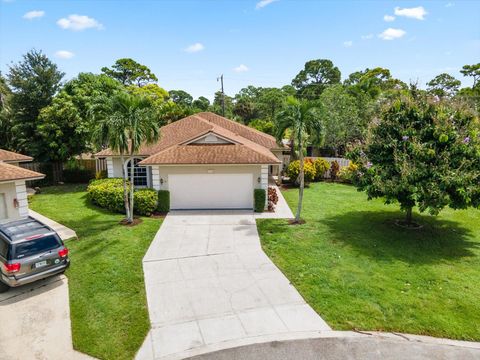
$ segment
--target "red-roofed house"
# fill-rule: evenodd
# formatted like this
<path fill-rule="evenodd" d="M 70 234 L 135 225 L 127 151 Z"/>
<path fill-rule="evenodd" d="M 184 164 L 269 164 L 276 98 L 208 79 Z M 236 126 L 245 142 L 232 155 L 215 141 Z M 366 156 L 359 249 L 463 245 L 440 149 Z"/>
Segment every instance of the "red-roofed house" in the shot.
<path fill-rule="evenodd" d="M 257 188 L 268 189 L 268 174 L 276 174 L 283 167 L 288 149 L 282 145 L 278 145 L 274 137 L 210 112 L 205 112 L 193 115 L 172 123 L 161 128 L 161 138 L 155 143 L 141 147 L 133 162 L 135 178 L 134 182 L 136 187 L 149 187 L 159 190 L 164 189 L 170 192 L 171 209 L 253 209 L 253 190 Z M 96 154 L 96 158 L 106 158 L 108 177 L 122 177 L 122 166 L 129 171 L 131 164 L 128 158 L 123 165 L 119 156 L 108 148 Z"/>

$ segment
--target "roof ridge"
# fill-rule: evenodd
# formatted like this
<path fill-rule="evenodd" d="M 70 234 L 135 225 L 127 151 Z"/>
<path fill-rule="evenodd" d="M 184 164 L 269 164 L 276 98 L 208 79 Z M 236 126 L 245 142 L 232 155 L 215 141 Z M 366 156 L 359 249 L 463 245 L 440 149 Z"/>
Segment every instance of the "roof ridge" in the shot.
<path fill-rule="evenodd" d="M 229 119 L 225 117 L 212 112 L 201 112 L 194 115 L 205 114 L 212 114 L 230 122 L 234 123 L 250 131 L 252 131 L 264 137 L 275 140 L 276 142 L 276 138 L 273 136 L 265 133 L 261 131 L 254 128 L 250 127 L 249 126 L 233 120 Z M 206 119 L 202 118 L 202 120 L 206 121 L 210 123 L 211 122 Z"/>

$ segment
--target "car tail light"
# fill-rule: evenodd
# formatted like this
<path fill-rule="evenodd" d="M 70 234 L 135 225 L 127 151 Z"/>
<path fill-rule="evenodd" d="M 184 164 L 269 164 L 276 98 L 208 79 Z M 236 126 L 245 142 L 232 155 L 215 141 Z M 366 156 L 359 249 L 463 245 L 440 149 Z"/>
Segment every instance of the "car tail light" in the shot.
<path fill-rule="evenodd" d="M 10 264 L 6 263 L 5 262 L 4 267 L 6 271 L 6 272 L 10 273 L 14 273 L 19 271 L 21 266 L 21 264 L 20 263 L 16 263 Z"/>
<path fill-rule="evenodd" d="M 66 257 L 67 256 L 69 251 L 68 248 L 63 248 L 63 249 L 58 251 L 58 255 L 63 258 L 64 257 Z"/>

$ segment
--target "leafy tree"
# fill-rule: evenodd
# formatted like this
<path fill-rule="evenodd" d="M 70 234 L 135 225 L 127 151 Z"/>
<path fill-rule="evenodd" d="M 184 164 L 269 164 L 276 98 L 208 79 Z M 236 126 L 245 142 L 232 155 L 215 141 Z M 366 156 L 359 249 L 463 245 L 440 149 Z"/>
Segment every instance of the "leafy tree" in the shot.
<path fill-rule="evenodd" d="M 345 85 L 349 86 L 349 91 L 356 96 L 359 93 L 363 93 L 369 96 L 370 98 L 375 99 L 383 92 L 390 90 L 406 89 L 407 85 L 401 81 L 392 77 L 388 69 L 378 67 L 373 69 L 366 69 L 363 71 L 358 71 L 351 74 L 349 76 L 344 82 Z"/>
<path fill-rule="evenodd" d="M 42 139 L 43 149 L 46 159 L 57 161 L 64 161 L 75 155 L 90 150 L 92 133 L 94 128 L 89 112 L 90 108 L 101 99 L 107 99 L 116 93 L 123 90 L 123 86 L 117 81 L 103 74 L 97 75 L 90 73 L 80 73 L 77 78 L 70 80 L 55 97 L 50 105 L 41 110 L 37 128 L 38 134 Z"/>
<path fill-rule="evenodd" d="M 193 114 L 194 113 L 192 107 L 187 107 L 179 105 L 170 100 L 163 103 L 160 108 L 159 111 L 160 120 L 162 124 L 167 124 L 176 121 Z"/>
<path fill-rule="evenodd" d="M 50 155 L 47 150 L 48 148 L 48 140 L 43 137 L 39 131 L 39 126 L 41 123 L 38 119 L 41 109 L 49 105 L 52 101 L 53 97 L 61 87 L 61 80 L 64 75 L 50 59 L 40 51 L 32 50 L 23 56 L 23 60 L 14 65 L 10 66 L 7 78 L 12 91 L 9 103 L 11 113 L 12 133 L 12 146 L 17 150 L 27 154 L 41 161 L 46 161 L 50 160 Z"/>
<path fill-rule="evenodd" d="M 10 106 L 11 91 L 8 85 L 6 80 L 0 72 L 0 141 L 1 147 L 6 149 L 10 149 L 12 145 L 12 140 L 13 136 L 12 131 L 11 115 Z"/>
<path fill-rule="evenodd" d="M 441 98 L 454 96 L 458 92 L 461 82 L 454 77 L 446 73 L 443 73 L 438 75 L 433 79 L 427 83 L 428 88 L 427 90 L 432 94 L 437 96 Z"/>
<path fill-rule="evenodd" d="M 251 120 L 257 117 L 258 111 L 256 105 L 252 99 L 246 96 L 237 96 L 233 108 L 233 113 L 241 118 L 243 123 L 248 125 Z"/>
<path fill-rule="evenodd" d="M 324 126 L 325 140 L 325 146 L 332 148 L 337 156 L 339 152 L 343 153 L 348 144 L 358 140 L 362 140 L 367 128 L 367 123 L 362 120 L 359 116 L 356 104 L 356 99 L 348 93 L 343 85 L 334 85 L 325 90 L 320 97 L 320 101 L 323 110 L 321 114 Z"/>
<path fill-rule="evenodd" d="M 170 99 L 175 103 L 179 105 L 187 107 L 191 106 L 193 101 L 193 97 L 189 94 L 186 92 L 182 90 L 170 90 L 169 93 Z"/>
<path fill-rule="evenodd" d="M 421 212 L 428 210 L 432 214 L 437 214 L 446 206 L 456 209 L 480 206 L 480 145 L 478 120 L 469 112 L 445 102 L 432 102 L 422 98 L 403 97 L 394 101 L 382 114 L 380 121 L 373 126 L 368 142 L 363 148 L 357 148 L 350 156 L 359 167 L 355 182 L 359 189 L 365 191 L 370 199 L 380 197 L 384 198 L 387 204 L 397 202 L 406 213 L 405 224 L 412 225 L 412 208 L 417 205 Z"/>
<path fill-rule="evenodd" d="M 276 138 L 279 143 L 282 141 L 286 130 L 288 129 L 292 132 L 292 137 L 298 149 L 298 157 L 300 166 L 299 177 L 299 196 L 298 205 L 295 218 L 295 222 L 299 224 L 302 207 L 305 180 L 304 175 L 304 150 L 308 141 L 319 143 L 322 135 L 322 126 L 320 118 L 320 110 L 311 102 L 296 99 L 290 96 L 287 100 L 285 109 L 280 112 L 277 117 Z"/>
<path fill-rule="evenodd" d="M 304 69 L 300 71 L 292 81 L 292 84 L 296 89 L 299 96 L 306 99 L 317 99 L 326 88 L 331 85 L 340 83 L 341 73 L 339 69 L 335 66 L 331 60 L 325 59 L 318 59 L 316 60 L 311 60 L 305 63 Z"/>
<path fill-rule="evenodd" d="M 263 88 L 259 96 L 258 100 L 259 104 L 258 106 L 264 117 L 265 117 L 271 120 L 274 120 L 277 114 L 282 108 L 284 104 L 286 99 L 290 94 L 288 93 L 288 89 L 268 88 Z"/>
<path fill-rule="evenodd" d="M 143 86 L 147 84 L 157 82 L 158 80 L 148 67 L 137 62 L 130 58 L 122 58 L 117 60 L 111 68 L 104 67 L 100 70 L 107 75 L 121 82 L 122 84 L 127 86 L 132 85 Z"/>
<path fill-rule="evenodd" d="M 473 77 L 473 88 L 477 87 L 479 83 L 480 77 L 480 63 L 476 63 L 478 64 L 468 65 L 464 65 L 462 69 L 460 71 L 464 76 L 469 77 Z"/>
<path fill-rule="evenodd" d="M 273 136 L 275 135 L 275 128 L 274 130 L 275 125 L 273 121 L 269 120 L 257 119 L 251 121 L 248 125 L 250 127 L 254 128 L 267 134 L 269 134 Z"/>
<path fill-rule="evenodd" d="M 217 114 L 222 115 L 222 100 L 223 96 L 221 91 L 217 91 L 214 96 L 213 107 L 213 111 Z M 228 119 L 233 117 L 233 98 L 225 94 L 224 98 L 225 104 L 225 115 Z"/>
<path fill-rule="evenodd" d="M 199 98 L 193 101 L 192 106 L 196 109 L 200 110 L 201 111 L 206 111 L 209 109 L 210 105 L 210 101 L 206 97 L 200 96 Z"/>
<path fill-rule="evenodd" d="M 135 95 L 124 92 L 119 92 L 109 99 L 110 101 L 99 101 L 98 106 L 92 107 L 92 113 L 95 119 L 98 120 L 98 126 L 95 133 L 95 138 L 98 144 L 106 144 L 114 151 L 120 154 L 122 164 L 125 164 L 124 158 L 127 154 L 131 162 L 130 173 L 130 188 L 128 192 L 127 188 L 127 176 L 124 165 L 122 168 L 124 194 L 124 201 L 126 212 L 126 223 L 133 223 L 134 201 L 134 154 L 138 153 L 140 146 L 145 143 L 149 144 L 155 142 L 159 136 L 158 115 L 151 101 L 148 97 Z"/>
<path fill-rule="evenodd" d="M 165 102 L 166 102 L 169 97 L 169 93 L 158 85 L 156 84 L 148 84 L 141 87 L 136 86 L 132 85 L 127 88 L 127 91 L 132 94 L 142 96 L 148 97 L 156 106 L 161 106 Z"/>

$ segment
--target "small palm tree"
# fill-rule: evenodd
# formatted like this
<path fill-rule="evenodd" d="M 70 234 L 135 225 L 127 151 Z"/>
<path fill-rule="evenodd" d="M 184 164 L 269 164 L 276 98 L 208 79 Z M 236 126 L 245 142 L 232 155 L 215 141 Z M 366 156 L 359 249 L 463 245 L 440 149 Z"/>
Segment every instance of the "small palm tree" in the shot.
<path fill-rule="evenodd" d="M 119 154 L 123 165 L 125 164 L 124 157 L 127 155 L 130 159 L 130 173 L 128 175 L 125 166 L 122 166 L 122 171 L 124 195 L 124 202 L 126 213 L 126 219 L 127 223 L 133 223 L 134 199 L 134 156 L 139 150 L 140 146 L 144 143 L 148 144 L 156 141 L 159 138 L 158 115 L 153 104 L 148 98 L 123 92 L 120 92 L 109 99 L 99 99 L 98 103 L 92 107 L 91 111 L 98 125 L 94 132 L 96 142 L 102 145 L 106 145 L 112 150 Z M 127 189 L 127 178 L 130 175 L 130 190 Z"/>
<path fill-rule="evenodd" d="M 300 165 L 299 178 L 298 176 L 299 186 L 299 194 L 298 205 L 295 218 L 295 223 L 299 223 L 302 207 L 304 188 L 304 152 L 308 139 L 316 143 L 320 143 L 323 128 L 320 118 L 320 109 L 312 102 L 289 97 L 286 101 L 286 108 L 277 115 L 276 124 L 276 135 L 277 141 L 281 142 L 286 130 L 290 129 L 292 139 L 298 151 L 298 157 Z"/>

